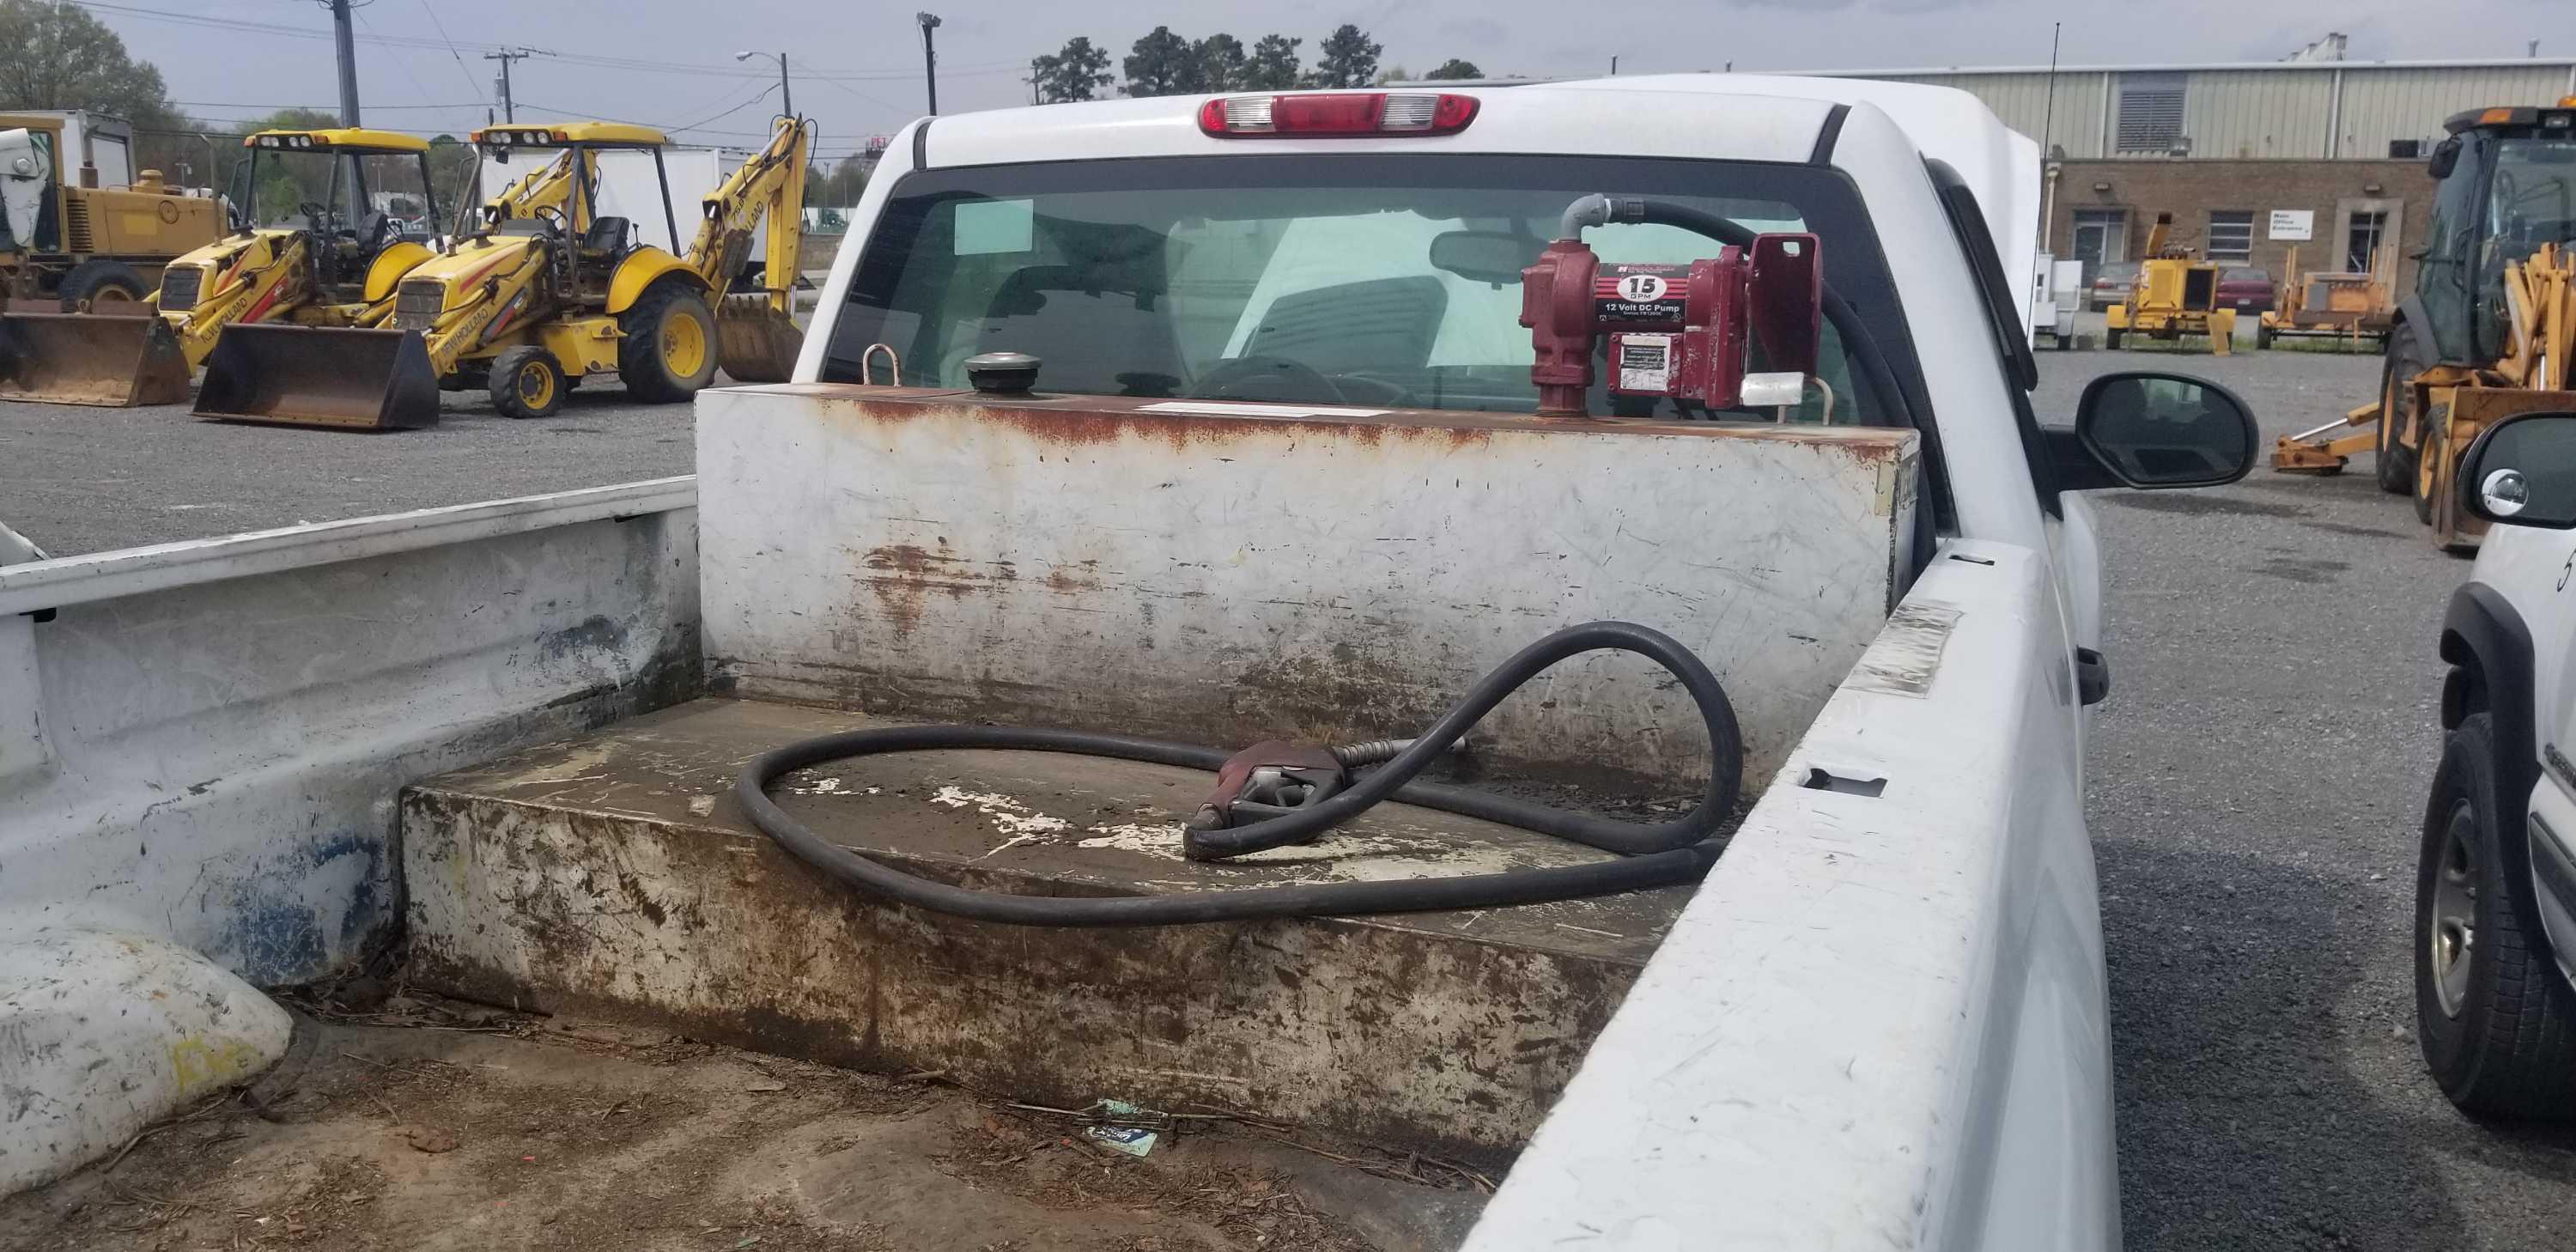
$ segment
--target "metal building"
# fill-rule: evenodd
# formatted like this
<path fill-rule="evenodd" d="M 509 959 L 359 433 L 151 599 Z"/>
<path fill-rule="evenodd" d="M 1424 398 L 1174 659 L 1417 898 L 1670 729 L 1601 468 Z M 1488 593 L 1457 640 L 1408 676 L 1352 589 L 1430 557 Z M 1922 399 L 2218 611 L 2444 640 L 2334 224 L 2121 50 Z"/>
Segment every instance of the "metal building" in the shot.
<path fill-rule="evenodd" d="M 2576 58 L 2374 62 L 2329 60 L 2182 65 L 2033 68 L 1809 71 L 1824 76 L 1884 79 L 1958 88 L 1978 96 L 2011 127 L 2043 141 L 2045 151 L 2071 159 L 2169 156 L 2232 159 L 2377 159 L 2418 157 L 2441 136 L 2443 119 L 2462 110 L 2496 105 L 2548 103 L 2576 93 Z"/>

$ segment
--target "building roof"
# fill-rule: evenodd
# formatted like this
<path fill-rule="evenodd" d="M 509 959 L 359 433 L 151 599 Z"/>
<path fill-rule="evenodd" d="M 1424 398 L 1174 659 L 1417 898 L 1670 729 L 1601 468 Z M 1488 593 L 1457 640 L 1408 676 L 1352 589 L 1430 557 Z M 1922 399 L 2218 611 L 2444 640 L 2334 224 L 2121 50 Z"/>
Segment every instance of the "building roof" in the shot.
<path fill-rule="evenodd" d="M 360 128 L 337 128 L 314 130 L 264 130 L 245 137 L 242 142 L 245 147 L 278 145 L 261 145 L 256 142 L 263 137 L 303 137 L 311 141 L 307 146 L 311 150 L 340 149 L 380 150 L 404 152 L 426 152 L 430 145 L 426 140 L 409 134 Z"/>
<path fill-rule="evenodd" d="M 522 147 L 562 146 L 576 143 L 608 146 L 663 147 L 670 142 L 662 131 L 635 124 L 597 121 L 527 124 L 506 124 L 476 129 L 470 137 L 477 144 L 498 140 Z"/>
<path fill-rule="evenodd" d="M 2440 60 L 2334 61 L 2274 61 L 2126 64 L 2058 65 L 2053 70 L 2060 74 L 2191 72 L 2487 69 L 2507 68 L 2576 70 L 2576 58 L 2477 58 Z M 2048 74 L 2053 67 L 2042 64 L 2013 66 L 1942 66 L 1882 69 L 1739 71 L 1756 74 L 1779 73 L 1818 77 L 1865 78 L 1910 78 L 1940 75 Z"/>

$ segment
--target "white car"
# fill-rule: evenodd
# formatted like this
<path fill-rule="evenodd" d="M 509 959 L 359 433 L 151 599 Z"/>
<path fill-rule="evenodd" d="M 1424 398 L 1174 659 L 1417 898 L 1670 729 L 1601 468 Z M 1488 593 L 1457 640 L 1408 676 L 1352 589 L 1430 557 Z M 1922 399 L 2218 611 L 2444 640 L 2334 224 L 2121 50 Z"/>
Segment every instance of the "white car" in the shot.
<path fill-rule="evenodd" d="M 2576 413 L 2535 413 L 2497 423 L 2471 449 L 2460 476 L 2467 510 L 2493 523 L 2469 579 L 2449 604 L 2440 653 L 2451 666 L 2442 701 L 2445 746 L 2426 808 L 2417 884 L 2416 973 L 2419 1036 L 2428 1067 L 2447 1096 L 2464 1111 L 2485 1116 L 2541 1118 L 2576 1115 L 2576 881 L 2576 771 L 2566 747 L 2576 732 L 2576 603 L 2569 594 L 2576 563 Z"/>

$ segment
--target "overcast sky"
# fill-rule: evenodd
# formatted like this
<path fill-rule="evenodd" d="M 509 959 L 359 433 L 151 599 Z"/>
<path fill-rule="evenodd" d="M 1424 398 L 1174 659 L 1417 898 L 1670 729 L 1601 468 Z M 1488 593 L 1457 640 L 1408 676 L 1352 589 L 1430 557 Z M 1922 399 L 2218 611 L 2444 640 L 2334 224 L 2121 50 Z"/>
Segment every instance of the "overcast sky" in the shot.
<path fill-rule="evenodd" d="M 1562 6 L 1523 0 L 1328 0 L 1314 7 L 1225 0 L 1116 4 L 1090 0 L 900 0 L 894 4 L 796 3 L 789 0 L 567 0 L 370 0 L 359 17 L 359 61 L 365 121 L 392 129 L 461 132 L 481 122 L 495 67 L 479 53 L 505 43 L 682 68 L 635 69 L 538 58 L 517 62 L 512 75 L 522 117 L 599 116 L 694 129 L 675 138 L 742 144 L 777 103 L 757 96 L 776 64 L 733 59 L 739 49 L 785 51 L 795 75 L 794 103 L 824 128 L 819 152 L 835 156 L 922 113 L 921 48 L 912 12 L 925 1 L 939 11 L 940 100 L 944 113 L 1025 103 L 1027 60 L 1082 34 L 1121 57 L 1135 37 L 1161 22 L 1192 38 L 1224 30 L 1249 43 L 1272 30 L 1302 38 L 1310 64 L 1324 35 L 1342 21 L 1358 23 L 1386 47 L 1382 63 L 1425 71 L 1454 55 L 1493 74 L 1561 77 L 1603 74 L 1616 54 L 1620 72 L 1829 69 L 2046 64 L 2052 23 L 2062 21 L 2064 64 L 2276 60 L 2331 29 L 2349 34 L 2352 60 L 2524 56 L 2526 40 L 2541 38 L 2543 56 L 2576 56 L 2571 0 L 1694 0 L 1630 0 Z M 92 8 L 141 58 L 157 64 L 184 110 L 202 118 L 240 118 L 279 104 L 332 107 L 336 100 L 327 11 L 313 0 L 125 0 Z M 146 15 L 136 10 L 293 27 L 325 38 L 276 37 Z"/>

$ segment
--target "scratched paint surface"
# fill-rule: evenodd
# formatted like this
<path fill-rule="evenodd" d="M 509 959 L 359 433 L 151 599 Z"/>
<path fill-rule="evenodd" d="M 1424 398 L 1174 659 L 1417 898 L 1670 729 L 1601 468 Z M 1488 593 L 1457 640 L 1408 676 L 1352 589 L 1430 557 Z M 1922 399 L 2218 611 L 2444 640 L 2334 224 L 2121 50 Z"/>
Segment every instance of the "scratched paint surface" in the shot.
<path fill-rule="evenodd" d="M 1674 634 L 1709 662 L 1729 688 L 1747 743 L 1746 777 L 1766 778 L 1886 618 L 1890 573 L 1910 516 L 1911 434 L 1851 429 L 1541 423 L 1502 415 L 1412 414 L 1334 421 L 1142 414 L 1112 398 L 983 409 L 950 394 L 859 400 L 846 388 L 707 393 L 699 426 L 708 657 L 714 679 L 739 691 L 907 717 L 1107 728 L 1229 744 L 1264 738 L 1368 738 L 1417 730 L 1490 666 L 1550 630 L 1593 619 L 1633 620 Z M 1515 767 L 1682 783 L 1700 772 L 1706 744 L 1680 695 L 1635 657 L 1601 657 L 1565 664 L 1495 712 L 1470 746 Z"/>

